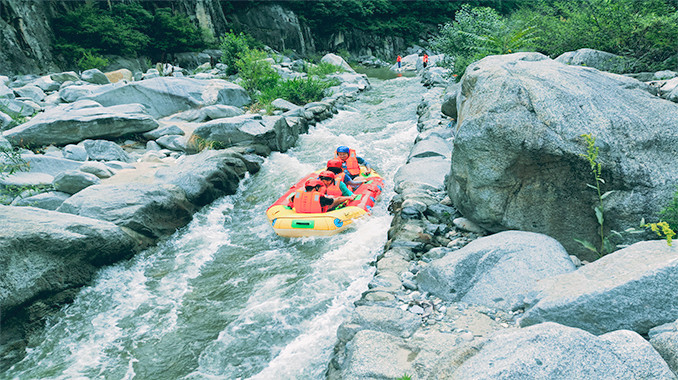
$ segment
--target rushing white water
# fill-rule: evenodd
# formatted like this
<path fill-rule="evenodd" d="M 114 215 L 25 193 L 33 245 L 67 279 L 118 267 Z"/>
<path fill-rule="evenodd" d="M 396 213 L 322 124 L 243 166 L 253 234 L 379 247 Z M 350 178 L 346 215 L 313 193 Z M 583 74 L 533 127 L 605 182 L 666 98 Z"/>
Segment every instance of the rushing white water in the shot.
<path fill-rule="evenodd" d="M 237 194 L 220 199 L 197 214 L 190 224 L 156 247 L 145 251 L 130 260 L 101 270 L 92 285 L 82 289 L 74 301 L 48 322 L 43 332 L 30 342 L 26 357 L 0 377 L 23 379 L 312 379 L 323 378 L 336 338 L 336 328 L 346 319 L 375 272 L 371 263 L 382 250 L 391 219 L 387 211 L 388 201 L 394 195 L 391 181 L 397 168 L 404 164 L 416 134 L 416 109 L 422 89 L 416 78 L 400 78 L 387 81 L 372 80 L 373 89 L 361 95 L 359 100 L 302 136 L 296 147 L 285 153 L 274 153 L 265 161 L 260 172 L 243 181 Z M 359 221 L 356 227 L 333 237 L 290 239 L 278 237 L 271 229 L 265 215 L 266 208 L 301 176 L 324 165 L 338 145 L 348 145 L 369 161 L 387 180 L 386 188 L 370 217 Z"/>

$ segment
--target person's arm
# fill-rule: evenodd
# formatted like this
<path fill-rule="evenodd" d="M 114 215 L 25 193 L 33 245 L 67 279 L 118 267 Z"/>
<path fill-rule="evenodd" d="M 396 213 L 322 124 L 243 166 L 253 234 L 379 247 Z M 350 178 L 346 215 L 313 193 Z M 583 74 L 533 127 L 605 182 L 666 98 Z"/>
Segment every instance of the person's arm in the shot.
<path fill-rule="evenodd" d="M 359 164 L 365 166 L 366 170 L 366 172 L 368 175 L 371 171 L 372 170 L 370 165 L 368 161 L 367 161 L 361 157 L 356 157 L 357 160 Z"/>
<path fill-rule="evenodd" d="M 323 198 L 329 200 L 333 201 L 332 202 L 328 208 L 328 210 L 331 210 L 342 203 L 348 201 L 355 199 L 356 195 L 350 196 L 340 196 L 335 198 L 330 196 L 325 196 L 321 197 L 321 205 L 327 201 L 323 202 Z"/>
<path fill-rule="evenodd" d="M 366 178 L 357 175 L 355 179 L 351 179 L 349 175 L 345 175 L 344 178 L 344 183 L 351 186 L 356 187 L 360 186 L 366 179 Z"/>
<path fill-rule="evenodd" d="M 339 183 L 339 187 L 343 196 L 352 196 L 353 194 L 353 193 L 343 181 Z"/>

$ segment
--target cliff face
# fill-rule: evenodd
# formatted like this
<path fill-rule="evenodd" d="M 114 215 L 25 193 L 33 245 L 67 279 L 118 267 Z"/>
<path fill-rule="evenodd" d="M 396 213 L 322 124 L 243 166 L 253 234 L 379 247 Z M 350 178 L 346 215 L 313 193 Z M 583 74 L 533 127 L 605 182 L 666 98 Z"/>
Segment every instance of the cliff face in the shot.
<path fill-rule="evenodd" d="M 231 30 L 244 30 L 263 43 L 279 51 L 292 50 L 304 56 L 318 52 L 345 50 L 357 56 L 368 55 L 391 57 L 406 47 L 400 38 L 380 38 L 357 31 L 352 33 L 337 33 L 326 39 L 320 40 L 313 36 L 310 29 L 299 20 L 295 13 L 276 4 L 247 7 L 226 11 L 219 0 L 180 0 L 173 2 L 157 2 L 156 7 L 169 7 L 188 16 L 205 32 L 216 38 Z M 0 75 L 36 74 L 61 71 L 69 69 L 64 61 L 53 53 L 53 32 L 51 22 L 54 17 L 82 4 L 80 2 L 45 0 L 0 0 Z"/>
<path fill-rule="evenodd" d="M 52 32 L 50 21 L 54 14 L 64 10 L 63 3 L 39 0 L 35 1 L 13 0 L 0 0 L 0 74 L 22 74 L 43 72 L 53 70 L 58 70 L 60 63 L 52 53 Z"/>

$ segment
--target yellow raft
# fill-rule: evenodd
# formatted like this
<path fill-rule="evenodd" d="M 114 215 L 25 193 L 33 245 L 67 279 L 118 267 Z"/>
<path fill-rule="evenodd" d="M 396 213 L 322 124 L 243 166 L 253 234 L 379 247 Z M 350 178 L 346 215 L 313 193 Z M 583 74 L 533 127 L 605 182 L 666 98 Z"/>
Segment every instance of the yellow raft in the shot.
<path fill-rule="evenodd" d="M 326 169 L 319 170 L 304 177 L 292 187 L 272 205 L 267 210 L 267 216 L 273 229 L 279 236 L 290 237 L 323 236 L 333 235 L 347 229 L 356 219 L 369 214 L 383 188 L 384 182 L 382 177 L 372 170 L 369 174 L 365 174 L 365 168 L 361 167 L 363 174 L 360 174 L 368 179 L 353 192 L 358 196 L 343 207 L 324 213 L 298 213 L 292 208 L 288 206 L 290 197 L 300 188 L 302 188 L 308 179 L 317 177 L 319 172 Z"/>

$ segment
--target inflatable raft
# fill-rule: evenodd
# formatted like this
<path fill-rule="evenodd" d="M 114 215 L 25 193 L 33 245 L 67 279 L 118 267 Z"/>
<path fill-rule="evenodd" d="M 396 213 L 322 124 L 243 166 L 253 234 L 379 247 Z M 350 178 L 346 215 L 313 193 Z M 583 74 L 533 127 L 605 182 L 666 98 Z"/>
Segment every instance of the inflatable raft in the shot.
<path fill-rule="evenodd" d="M 311 173 L 304 177 L 294 185 L 281 197 L 267 209 L 267 216 L 273 229 L 280 236 L 289 237 L 326 236 L 338 233 L 348 228 L 356 219 L 369 214 L 383 188 L 384 182 L 382 177 L 373 170 L 369 175 L 365 174 L 365 168 L 361 167 L 361 175 L 368 180 L 353 191 L 357 196 L 354 200 L 345 205 L 324 213 L 298 213 L 292 208 L 288 206 L 290 197 L 299 189 L 303 187 L 308 179 L 317 178 L 319 173 L 325 169 Z"/>

